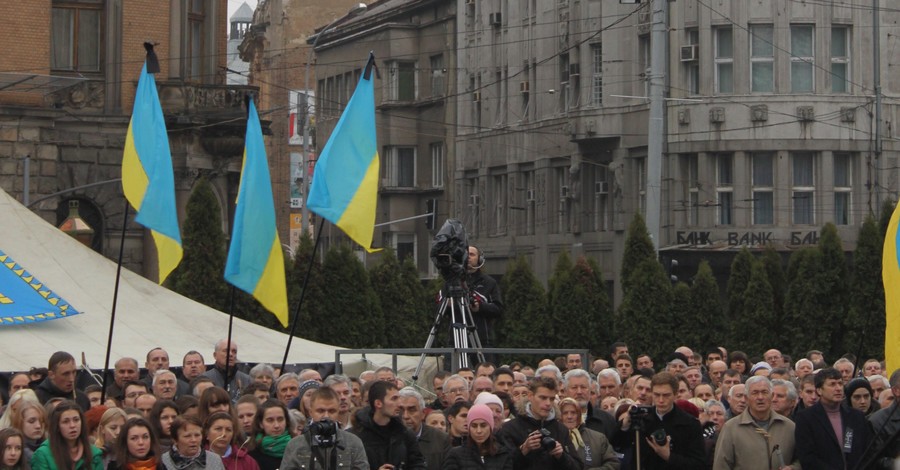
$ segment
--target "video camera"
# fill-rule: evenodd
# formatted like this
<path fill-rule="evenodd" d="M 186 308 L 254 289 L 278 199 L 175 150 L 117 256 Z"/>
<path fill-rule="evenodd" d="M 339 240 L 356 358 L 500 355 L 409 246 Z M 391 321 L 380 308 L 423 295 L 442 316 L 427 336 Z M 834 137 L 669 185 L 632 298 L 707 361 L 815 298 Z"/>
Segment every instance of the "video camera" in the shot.
<path fill-rule="evenodd" d="M 643 432 L 645 428 L 645 419 L 649 417 L 653 407 L 644 405 L 633 405 L 628 410 L 631 422 L 631 428 L 638 431 Z"/>
<path fill-rule="evenodd" d="M 312 447 L 329 448 L 334 447 L 336 443 L 337 429 L 337 425 L 335 421 L 326 418 L 321 420 L 310 423 L 307 430 L 309 433 L 311 441 L 310 442 Z"/>
<path fill-rule="evenodd" d="M 461 221 L 454 219 L 448 219 L 434 237 L 430 254 L 431 260 L 442 276 L 448 283 L 452 281 L 461 281 L 466 274 L 468 255 L 468 247 L 466 231 Z"/>

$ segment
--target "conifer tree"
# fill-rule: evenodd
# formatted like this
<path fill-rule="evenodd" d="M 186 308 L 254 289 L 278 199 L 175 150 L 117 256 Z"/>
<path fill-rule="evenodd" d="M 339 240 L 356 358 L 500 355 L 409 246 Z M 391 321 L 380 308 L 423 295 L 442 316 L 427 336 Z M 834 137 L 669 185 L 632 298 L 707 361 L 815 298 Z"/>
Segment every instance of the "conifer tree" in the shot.
<path fill-rule="evenodd" d="M 822 277 L 823 264 L 821 251 L 813 247 L 807 247 L 793 253 L 790 259 L 788 271 L 788 288 L 785 301 L 785 320 L 782 326 L 785 332 L 786 337 L 791 339 L 791 343 L 783 345 L 785 349 L 792 347 L 791 354 L 796 357 L 802 356 L 811 349 L 822 349 L 830 346 L 831 328 L 823 323 L 821 315 L 827 307 L 824 302 L 827 297 L 823 287 L 825 283 Z"/>
<path fill-rule="evenodd" d="M 643 260 L 648 259 L 656 260 L 657 256 L 644 219 L 640 212 L 636 212 L 632 221 L 628 228 L 623 255 L 620 276 L 619 278 L 624 296 L 631 288 L 630 281 L 632 278 L 631 274 Z"/>
<path fill-rule="evenodd" d="M 784 319 L 784 300 L 786 291 L 787 281 L 784 269 L 782 258 L 773 245 L 770 244 L 766 246 L 761 259 L 765 268 L 766 274 L 773 293 L 775 317 L 777 323 L 782 323 Z M 779 337 L 782 342 L 787 339 Z"/>
<path fill-rule="evenodd" d="M 775 321 L 774 296 L 763 260 L 754 260 L 751 267 L 751 275 L 744 294 L 744 299 L 742 303 L 743 310 L 741 314 L 731 320 L 734 342 L 732 347 L 747 352 L 752 355 L 761 354 L 767 349 L 780 346 L 777 343 L 779 325 Z"/>
<path fill-rule="evenodd" d="M 167 282 L 173 286 L 173 290 L 187 297 L 217 310 L 227 311 L 229 287 L 224 279 L 226 248 L 219 206 L 210 183 L 202 177 L 195 186 L 186 206 L 186 217 L 183 230 L 183 244 L 184 254 L 181 262 Z"/>
<path fill-rule="evenodd" d="M 580 257 L 573 266 L 567 253 L 563 252 L 560 256 L 556 270 L 550 282 L 549 307 L 554 324 L 552 337 L 559 342 L 556 347 L 567 347 L 567 345 L 586 347 L 596 354 L 602 352 L 608 343 L 608 328 L 604 328 L 603 321 L 604 312 L 608 307 L 602 281 L 592 265 L 584 257 Z"/>
<path fill-rule="evenodd" d="M 729 343 L 733 343 L 737 341 L 740 334 L 732 325 L 733 320 L 743 313 L 744 293 L 749 282 L 754 258 L 747 247 L 743 247 L 735 257 L 732 262 L 729 277 L 726 288 L 727 308 L 727 316 L 729 327 Z"/>
<path fill-rule="evenodd" d="M 289 261 L 289 269 L 287 276 L 290 321 L 293 321 L 293 316 L 299 302 L 305 279 L 309 272 L 309 278 L 306 282 L 306 291 L 295 331 L 297 335 L 311 341 L 326 342 L 319 334 L 319 325 L 323 319 L 321 309 L 325 299 L 322 282 L 322 267 L 317 258 L 313 253 L 314 243 L 309 232 L 301 235 L 294 259 Z M 309 263 L 313 263 L 311 270 Z"/>
<path fill-rule="evenodd" d="M 884 288 L 882 277 L 882 263 L 883 241 L 874 218 L 868 215 L 860 229 L 853 258 L 854 265 L 850 297 L 851 306 L 847 323 L 848 327 L 846 349 L 855 354 L 861 353 L 861 360 L 870 357 L 883 358 L 884 352 L 885 311 Z"/>
<path fill-rule="evenodd" d="M 322 307 L 323 317 L 319 324 L 321 337 L 329 343 L 354 348 L 375 348 L 384 346 L 384 320 L 378 298 L 371 285 L 366 270 L 358 258 L 346 244 L 328 249 L 323 266 L 323 276 L 326 296 L 328 300 Z"/>
<path fill-rule="evenodd" d="M 371 283 L 379 288 L 375 290 L 384 318 L 384 323 L 389 329 L 390 334 L 385 336 L 385 346 L 389 348 L 422 347 L 428 335 L 422 331 L 422 319 L 427 317 L 423 315 L 421 299 L 424 295 L 424 290 L 418 280 L 417 270 L 411 280 L 407 271 L 405 259 L 403 265 L 398 261 L 393 250 L 388 248 L 383 251 L 379 261 L 369 272 Z"/>
<path fill-rule="evenodd" d="M 722 305 L 719 288 L 710 266 L 706 260 L 701 260 L 691 286 L 691 303 L 693 323 L 697 334 L 696 342 L 691 344 L 701 347 L 706 347 L 717 344 L 722 344 L 726 341 L 728 332 L 725 327 L 725 315 Z"/>
<path fill-rule="evenodd" d="M 824 298 L 820 319 L 822 326 L 830 329 L 829 340 L 821 345 L 828 348 L 830 353 L 827 357 L 839 357 L 845 353 L 844 336 L 846 328 L 850 325 L 845 324 L 847 315 L 849 279 L 845 253 L 835 225 L 829 222 L 823 227 L 818 244 L 818 248 L 822 254 L 823 269 L 821 273 L 821 279 Z"/>
<path fill-rule="evenodd" d="M 615 322 L 612 305 L 609 297 L 607 284 L 603 279 L 602 272 L 599 263 L 593 258 L 586 258 L 590 272 L 592 289 L 594 289 L 594 314 L 596 315 L 599 326 L 594 343 L 599 345 L 598 354 L 605 354 L 606 350 L 615 340 L 614 322 Z"/>
<path fill-rule="evenodd" d="M 887 199 L 881 204 L 880 213 L 878 223 L 878 228 L 882 239 L 886 236 L 887 230 L 896 204 L 895 200 Z"/>
<path fill-rule="evenodd" d="M 565 341 L 575 345 L 574 339 L 570 339 L 567 335 L 572 333 L 569 323 L 576 323 L 586 321 L 584 317 L 584 306 L 581 298 L 574 298 L 576 289 L 573 273 L 574 266 L 568 251 L 562 251 L 559 255 L 553 272 L 549 280 L 547 293 L 548 311 L 551 323 L 548 335 L 553 342 L 550 347 L 563 347 L 558 343 Z"/>
<path fill-rule="evenodd" d="M 632 287 L 625 295 L 617 313 L 616 336 L 626 342 L 631 350 L 645 352 L 658 360 L 678 346 L 671 332 L 672 328 L 670 312 L 672 301 L 672 287 L 663 267 L 656 259 L 646 258 L 638 264 L 632 272 L 629 281 Z"/>
<path fill-rule="evenodd" d="M 508 265 L 507 270 L 501 281 L 501 288 L 504 304 L 504 314 L 496 329 L 504 331 L 505 337 L 501 339 L 503 347 L 518 348 L 535 348 L 548 347 L 548 333 L 551 324 L 546 307 L 546 295 L 543 287 L 534 275 L 530 265 L 524 256 L 520 255 Z"/>
<path fill-rule="evenodd" d="M 698 335 L 700 327 L 693 322 L 693 311 L 691 301 L 691 288 L 686 282 L 676 282 L 672 289 L 671 319 L 672 323 L 672 329 L 671 334 L 679 343 L 693 347 L 700 345 Z"/>

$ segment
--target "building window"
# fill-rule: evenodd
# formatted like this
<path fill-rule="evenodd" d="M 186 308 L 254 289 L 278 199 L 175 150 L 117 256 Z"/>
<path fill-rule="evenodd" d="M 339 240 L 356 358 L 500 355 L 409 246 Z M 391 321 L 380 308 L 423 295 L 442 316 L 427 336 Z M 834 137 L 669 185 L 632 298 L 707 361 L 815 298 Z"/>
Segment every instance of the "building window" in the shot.
<path fill-rule="evenodd" d="M 591 50 L 592 64 L 591 98 L 591 104 L 598 107 L 602 106 L 603 90 L 603 65 L 602 61 L 603 55 L 602 43 L 595 43 L 590 46 Z"/>
<path fill-rule="evenodd" d="M 492 195 L 494 226 L 494 235 L 504 235 L 507 230 L 507 214 L 508 204 L 507 181 L 507 174 L 497 175 L 492 177 Z"/>
<path fill-rule="evenodd" d="M 798 225 L 809 225 L 814 224 L 814 209 L 815 189 L 814 166 L 814 154 L 807 152 L 800 152 L 791 154 L 792 166 L 792 206 L 793 224 Z"/>
<path fill-rule="evenodd" d="M 714 36 L 715 40 L 715 88 L 717 93 L 733 93 L 733 62 L 734 58 L 733 51 L 733 34 L 731 26 L 724 26 L 720 27 L 716 27 Z"/>
<path fill-rule="evenodd" d="M 558 167 L 554 169 L 558 191 L 558 205 L 556 230 L 555 233 L 566 233 L 570 232 L 571 224 L 571 203 L 572 189 L 569 185 L 569 173 L 567 167 Z"/>
<path fill-rule="evenodd" d="M 751 49 L 750 53 L 751 59 L 751 92 L 774 92 L 774 29 L 772 25 L 754 25 L 750 27 L 751 37 L 750 45 Z"/>
<path fill-rule="evenodd" d="M 397 258 L 401 263 L 408 257 L 412 257 L 414 262 L 416 259 L 416 239 L 415 234 L 409 233 L 387 233 L 387 242 L 385 245 L 392 247 L 396 254 Z"/>
<path fill-rule="evenodd" d="M 637 181 L 635 186 L 638 190 L 638 210 L 641 214 L 646 216 L 647 171 L 646 170 L 646 158 L 641 158 L 636 160 L 637 169 L 636 173 Z"/>
<path fill-rule="evenodd" d="M 700 204 L 699 197 L 699 179 L 698 154 L 689 154 L 684 156 L 685 164 L 685 172 L 687 188 L 687 199 L 685 203 L 687 206 L 687 224 L 691 226 L 699 225 L 699 208 Z"/>
<path fill-rule="evenodd" d="M 850 211 L 852 187 L 852 180 L 851 165 L 852 159 L 850 154 L 838 153 L 834 153 L 834 223 L 837 225 L 849 225 L 851 222 Z"/>
<path fill-rule="evenodd" d="M 416 151 L 415 147 L 387 147 L 385 150 L 386 160 L 385 179 L 384 186 L 389 187 L 397 187 L 410 188 L 415 186 L 415 159 Z"/>
<path fill-rule="evenodd" d="M 188 50 L 186 54 L 188 61 L 188 78 L 195 80 L 200 80 L 204 79 L 202 69 L 203 61 L 206 54 L 204 54 L 204 26 L 206 17 L 204 7 L 206 0 L 191 0 L 188 16 Z"/>
<path fill-rule="evenodd" d="M 522 233 L 524 235 L 533 235 L 535 231 L 536 202 L 537 198 L 535 187 L 535 176 L 534 171 L 524 171 L 522 174 L 522 182 L 525 189 L 525 193 L 524 197 L 525 203 L 525 218 Z"/>
<path fill-rule="evenodd" d="M 752 187 L 753 219 L 752 223 L 755 225 L 772 225 L 774 222 L 774 158 L 772 153 L 757 153 L 752 155 Z"/>
<path fill-rule="evenodd" d="M 559 100 L 560 112 L 568 112 L 570 103 L 570 69 L 569 54 L 560 54 L 559 67 L 560 87 Z"/>
<path fill-rule="evenodd" d="M 793 25 L 790 27 L 791 37 L 791 88 L 793 92 L 812 92 L 814 88 L 814 29 L 812 25 Z"/>
<path fill-rule="evenodd" d="M 700 78 L 699 57 L 694 57 L 693 60 L 682 60 L 686 70 L 687 84 L 687 92 L 692 95 L 697 95 L 700 93 L 699 86 Z M 695 52 L 699 52 L 699 32 L 697 28 L 691 28 L 687 30 L 687 45 L 692 46 L 691 50 Z"/>
<path fill-rule="evenodd" d="M 443 55 L 439 54 L 440 55 L 431 56 L 430 60 L 431 72 L 431 79 L 432 97 L 438 97 L 442 96 L 446 93 L 445 86 L 445 79 L 446 71 L 444 67 L 444 60 Z"/>
<path fill-rule="evenodd" d="M 100 72 L 102 60 L 102 1 L 83 1 L 53 2 L 51 18 L 51 69 L 56 70 L 82 72 Z"/>
<path fill-rule="evenodd" d="M 414 101 L 417 96 L 416 63 L 413 61 L 393 61 L 388 64 L 389 76 L 388 84 L 389 88 L 388 92 L 388 96 L 391 101 Z"/>
<path fill-rule="evenodd" d="M 718 225 L 733 225 L 733 159 L 731 154 L 718 154 L 716 157 L 716 189 L 718 213 Z"/>
<path fill-rule="evenodd" d="M 442 188 L 444 185 L 444 147 L 442 142 L 438 142 L 430 144 L 430 148 L 432 171 L 431 184 L 433 188 Z"/>
<path fill-rule="evenodd" d="M 846 26 L 833 26 L 831 30 L 831 90 L 835 93 L 845 93 L 849 92 L 850 72 L 850 28 Z"/>
<path fill-rule="evenodd" d="M 591 212 L 592 218 L 592 225 L 593 231 L 604 231 L 608 230 L 609 217 L 608 210 L 609 197 L 610 187 L 608 166 L 591 165 L 588 167 L 592 170 L 593 176 L 593 207 Z"/>

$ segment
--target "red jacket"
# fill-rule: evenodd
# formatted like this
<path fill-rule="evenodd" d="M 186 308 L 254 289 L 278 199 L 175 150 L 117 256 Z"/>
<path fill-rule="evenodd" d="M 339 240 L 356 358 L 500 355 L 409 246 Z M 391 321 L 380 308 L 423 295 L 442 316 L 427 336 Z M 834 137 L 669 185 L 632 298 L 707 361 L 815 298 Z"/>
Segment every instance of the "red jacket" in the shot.
<path fill-rule="evenodd" d="M 246 450 L 233 444 L 230 456 L 222 458 L 223 463 L 226 470 L 260 470 L 256 460 L 252 458 Z"/>

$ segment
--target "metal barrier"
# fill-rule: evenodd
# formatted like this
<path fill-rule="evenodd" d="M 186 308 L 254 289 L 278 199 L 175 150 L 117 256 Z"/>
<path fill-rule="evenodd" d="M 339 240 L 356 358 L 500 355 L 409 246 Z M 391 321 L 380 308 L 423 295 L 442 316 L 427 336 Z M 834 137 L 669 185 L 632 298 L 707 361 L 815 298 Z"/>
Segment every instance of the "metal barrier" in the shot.
<path fill-rule="evenodd" d="M 534 355 L 557 355 L 578 354 L 582 356 L 582 364 L 584 368 L 588 368 L 588 359 L 589 351 L 584 348 L 554 349 L 508 348 L 454 348 L 406 348 L 384 349 L 335 349 L 335 361 L 336 373 L 342 373 L 342 364 L 341 357 L 348 355 L 361 355 L 365 360 L 367 354 L 379 354 L 390 355 L 392 367 L 396 374 L 397 368 L 397 357 L 401 355 L 415 356 L 428 355 L 449 355 L 451 359 L 451 371 L 458 370 L 459 354 L 473 354 L 477 352 L 488 354 L 511 354 Z"/>

